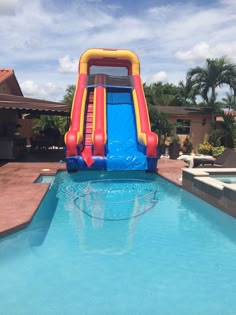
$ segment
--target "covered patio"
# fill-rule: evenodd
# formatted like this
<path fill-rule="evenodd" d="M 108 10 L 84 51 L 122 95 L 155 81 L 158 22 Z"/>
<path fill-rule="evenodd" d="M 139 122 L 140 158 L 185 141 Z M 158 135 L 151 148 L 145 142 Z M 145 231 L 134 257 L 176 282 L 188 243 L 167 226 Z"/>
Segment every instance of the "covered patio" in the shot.
<path fill-rule="evenodd" d="M 63 146 L 63 139 L 54 133 L 38 135 L 33 137 L 32 134 L 32 119 L 36 118 L 40 118 L 40 115 L 44 115 L 65 116 L 69 120 L 70 107 L 68 105 L 61 103 L 42 100 L 20 96 L 6 94 L 0 93 L 0 111 L 1 115 L 0 124 L 0 160 L 16 160 L 20 158 L 22 154 L 26 149 L 26 145 L 32 145 L 32 148 L 38 151 L 46 149 L 47 150 L 52 147 L 56 147 Z"/>

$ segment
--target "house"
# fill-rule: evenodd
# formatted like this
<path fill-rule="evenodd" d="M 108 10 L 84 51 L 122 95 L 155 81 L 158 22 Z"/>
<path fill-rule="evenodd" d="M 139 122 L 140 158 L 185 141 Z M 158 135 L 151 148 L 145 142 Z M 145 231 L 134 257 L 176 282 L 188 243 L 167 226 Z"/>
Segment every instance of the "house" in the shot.
<path fill-rule="evenodd" d="M 3 94 L 15 95 L 19 96 L 23 96 L 23 94 L 21 90 L 18 82 L 15 76 L 14 70 L 12 69 L 0 69 L 0 93 Z"/>
<path fill-rule="evenodd" d="M 210 109 L 206 108 L 187 107 L 171 106 L 154 106 L 160 112 L 164 112 L 167 116 L 169 121 L 175 125 L 175 133 L 179 136 L 181 143 L 188 137 L 192 143 L 194 152 L 197 152 L 198 145 L 201 143 L 206 142 L 210 134 L 212 129 L 211 118 L 211 113 Z"/>
<path fill-rule="evenodd" d="M 14 70 L 10 69 L 0 69 L 0 159 L 14 159 L 18 157 L 22 148 L 24 148 L 32 134 L 32 117 L 38 117 L 42 114 L 55 115 L 61 115 L 68 116 L 70 110 L 68 105 L 61 103 L 42 100 L 24 97 L 15 75 Z"/>

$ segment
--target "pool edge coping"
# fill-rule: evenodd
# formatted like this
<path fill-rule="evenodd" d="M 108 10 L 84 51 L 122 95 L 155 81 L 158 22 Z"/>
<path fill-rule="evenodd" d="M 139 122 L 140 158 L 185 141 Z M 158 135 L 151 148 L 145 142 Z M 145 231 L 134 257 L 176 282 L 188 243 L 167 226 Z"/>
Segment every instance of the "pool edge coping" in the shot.
<path fill-rule="evenodd" d="M 182 169 L 183 179 L 182 185 L 184 189 L 211 204 L 220 210 L 236 218 L 236 184 L 229 184 L 224 183 L 219 180 L 212 178 L 210 178 L 210 174 L 224 174 L 229 174 L 236 173 L 236 168 L 199 168 L 195 169 Z"/>

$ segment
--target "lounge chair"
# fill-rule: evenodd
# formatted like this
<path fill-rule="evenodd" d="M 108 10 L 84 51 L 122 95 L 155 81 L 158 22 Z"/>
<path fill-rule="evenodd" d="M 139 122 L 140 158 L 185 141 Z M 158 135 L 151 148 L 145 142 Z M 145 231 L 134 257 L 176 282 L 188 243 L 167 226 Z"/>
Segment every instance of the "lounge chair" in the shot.
<path fill-rule="evenodd" d="M 205 164 L 213 166 L 215 162 L 215 158 L 211 156 L 200 155 L 198 156 L 194 156 L 193 159 L 193 167 L 202 166 L 207 165 Z"/>
<path fill-rule="evenodd" d="M 222 154 L 215 159 L 212 157 L 208 157 L 194 156 L 193 160 L 194 162 L 192 167 L 203 166 L 210 164 L 212 166 L 218 167 L 233 168 L 235 167 L 236 169 L 236 153 L 234 150 L 226 148 Z"/>
<path fill-rule="evenodd" d="M 215 160 L 216 159 L 211 156 L 203 155 L 182 155 L 177 158 L 178 160 L 182 160 L 186 162 L 187 163 L 189 168 L 191 168 L 207 164 L 213 165 Z"/>
<path fill-rule="evenodd" d="M 183 160 L 187 163 L 188 163 L 188 167 L 192 168 L 193 167 L 202 167 L 210 165 L 211 166 L 219 167 L 232 168 L 236 168 L 236 153 L 234 150 L 226 148 L 222 154 L 215 159 L 214 157 L 205 155 L 183 155 L 179 157 L 178 158 L 178 159 Z"/>
<path fill-rule="evenodd" d="M 222 154 L 214 160 L 214 165 L 218 165 L 222 167 L 235 168 L 236 168 L 236 152 L 234 150 L 226 148 Z"/>

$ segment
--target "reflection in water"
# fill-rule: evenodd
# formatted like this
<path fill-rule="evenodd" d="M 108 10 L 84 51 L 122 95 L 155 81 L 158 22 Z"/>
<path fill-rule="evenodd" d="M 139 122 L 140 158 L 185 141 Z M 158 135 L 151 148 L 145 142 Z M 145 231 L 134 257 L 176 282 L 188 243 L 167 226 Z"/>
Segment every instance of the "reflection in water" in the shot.
<path fill-rule="evenodd" d="M 138 217 L 154 208 L 157 203 L 157 185 L 150 181 L 138 179 L 106 179 L 102 180 L 94 180 L 77 183 L 72 181 L 69 184 L 61 185 L 58 194 L 60 200 L 64 200 L 66 209 L 71 211 L 74 216 L 81 245 L 84 251 L 89 252 L 93 252 L 105 254 L 119 254 L 123 253 L 129 249 L 132 243 L 133 233 Z"/>
<path fill-rule="evenodd" d="M 49 230 L 50 226 L 56 210 L 58 200 L 56 196 L 56 192 L 57 188 L 55 184 L 48 191 L 45 197 L 41 203 L 40 208 L 43 210 L 38 211 L 37 216 L 32 222 L 29 226 L 27 231 L 30 235 L 30 239 L 29 237 L 31 247 L 32 246 L 41 246 L 45 239 Z"/>
<path fill-rule="evenodd" d="M 5 238 L 0 241 L 0 257 L 1 261 L 6 260 L 10 256 L 14 257 L 22 255 L 36 250 L 36 248 L 43 245 L 47 236 L 57 209 L 61 210 L 58 218 L 63 217 L 63 221 L 62 226 L 57 227 L 58 221 L 55 221 L 53 228 L 63 229 L 62 234 L 68 225 L 68 216 L 72 217 L 79 237 L 81 247 L 86 252 L 95 252 L 105 254 L 122 254 L 131 248 L 135 228 L 141 215 L 154 208 L 157 203 L 157 184 L 151 180 L 135 179 L 116 179 L 90 180 L 82 182 L 76 182 L 73 177 L 65 173 L 60 173 L 56 177 L 54 182 L 42 201 L 38 210 L 29 226 L 25 229 Z"/>
<path fill-rule="evenodd" d="M 93 218 L 104 221 L 115 221 L 128 220 L 134 217 L 132 204 L 134 203 L 135 199 L 139 200 L 139 207 L 135 213 L 135 217 L 139 216 L 152 209 L 157 202 L 157 187 L 151 182 L 145 180 L 129 179 L 122 180 L 114 179 L 112 180 L 100 180 L 78 183 L 73 183 L 60 189 L 59 197 L 63 195 L 63 198 L 68 199 L 74 203 L 78 209 Z"/>
<path fill-rule="evenodd" d="M 42 246 L 43 242 L 44 242 L 50 227 L 53 218 L 57 207 L 58 198 L 56 196 L 57 186 L 58 186 L 55 182 L 48 191 L 45 196 L 40 205 L 38 210 L 29 226 L 24 229 L 9 236 L 0 240 L 0 261 L 6 260 L 11 257 L 19 256 L 32 251 L 35 247 Z"/>

